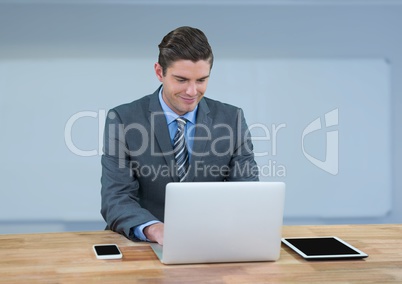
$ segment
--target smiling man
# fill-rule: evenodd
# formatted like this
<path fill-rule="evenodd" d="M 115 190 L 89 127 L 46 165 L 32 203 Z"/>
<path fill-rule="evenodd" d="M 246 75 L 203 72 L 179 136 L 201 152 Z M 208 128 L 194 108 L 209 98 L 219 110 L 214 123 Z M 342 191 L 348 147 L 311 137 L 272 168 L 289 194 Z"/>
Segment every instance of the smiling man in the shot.
<path fill-rule="evenodd" d="M 159 57 L 154 66 L 156 77 L 162 84 L 154 93 L 133 102 L 119 106 L 109 111 L 105 125 L 104 153 L 102 157 L 102 187 L 101 191 L 102 201 L 101 213 L 107 224 L 107 228 L 120 233 L 131 239 L 163 243 L 163 230 L 165 191 L 166 184 L 170 182 L 243 181 L 258 181 L 258 171 L 254 158 L 252 142 L 242 109 L 204 97 L 213 63 L 213 53 L 206 37 L 201 30 L 190 27 L 180 27 L 167 34 L 159 45 Z"/>

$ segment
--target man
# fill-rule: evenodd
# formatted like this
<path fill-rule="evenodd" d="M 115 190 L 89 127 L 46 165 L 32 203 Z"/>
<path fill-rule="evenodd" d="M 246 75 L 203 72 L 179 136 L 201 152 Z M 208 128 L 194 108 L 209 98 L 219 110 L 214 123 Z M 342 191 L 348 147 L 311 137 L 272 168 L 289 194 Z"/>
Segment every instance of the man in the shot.
<path fill-rule="evenodd" d="M 156 76 L 162 84 L 154 93 L 133 102 L 116 107 L 108 113 L 105 130 L 104 153 L 102 157 L 102 204 L 101 213 L 107 224 L 108 228 L 120 233 L 133 240 L 140 240 L 163 243 L 163 230 L 165 191 L 166 184 L 170 182 L 239 181 L 254 181 L 258 180 L 251 139 L 242 110 L 233 106 L 209 99 L 204 97 L 213 63 L 212 50 L 204 33 L 198 29 L 189 27 L 179 27 L 165 36 L 159 46 L 159 57 L 154 66 Z"/>

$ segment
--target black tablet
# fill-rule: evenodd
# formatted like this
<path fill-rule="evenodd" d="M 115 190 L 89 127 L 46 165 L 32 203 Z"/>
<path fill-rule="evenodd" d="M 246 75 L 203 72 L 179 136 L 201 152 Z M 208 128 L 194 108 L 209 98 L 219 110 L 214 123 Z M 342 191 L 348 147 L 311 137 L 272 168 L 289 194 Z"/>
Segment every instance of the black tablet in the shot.
<path fill-rule="evenodd" d="M 282 238 L 282 242 L 288 246 L 304 258 L 308 260 L 333 259 L 347 259 L 351 258 L 355 259 L 368 257 L 369 256 L 365 253 L 352 246 L 346 242 L 334 236 L 330 236 L 326 237 L 310 237 L 288 238 Z"/>

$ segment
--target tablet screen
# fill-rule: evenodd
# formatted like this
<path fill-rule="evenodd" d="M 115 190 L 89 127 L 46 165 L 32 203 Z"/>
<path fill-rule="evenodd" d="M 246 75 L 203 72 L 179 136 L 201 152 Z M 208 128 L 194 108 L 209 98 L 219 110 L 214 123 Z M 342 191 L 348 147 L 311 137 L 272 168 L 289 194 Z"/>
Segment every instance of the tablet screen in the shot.
<path fill-rule="evenodd" d="M 334 236 L 328 237 L 299 238 L 283 238 L 282 242 L 289 246 L 292 249 L 303 257 L 307 259 L 323 259 L 328 258 L 332 259 L 337 258 L 360 258 L 367 257 L 368 255 L 352 246 L 344 241 Z"/>

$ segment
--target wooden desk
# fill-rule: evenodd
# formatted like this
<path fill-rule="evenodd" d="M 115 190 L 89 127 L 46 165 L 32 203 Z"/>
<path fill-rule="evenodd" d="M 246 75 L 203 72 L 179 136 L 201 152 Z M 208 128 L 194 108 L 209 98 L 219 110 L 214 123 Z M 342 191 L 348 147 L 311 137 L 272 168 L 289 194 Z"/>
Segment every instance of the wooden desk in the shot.
<path fill-rule="evenodd" d="M 110 231 L 13 235 L 0 235 L 0 282 L 7 283 L 146 283 L 312 283 L 402 283 L 402 225 L 339 225 L 335 226 L 284 226 L 283 237 L 336 235 L 370 255 L 365 260 L 311 261 L 304 260 L 282 244 L 280 261 L 274 262 L 232 263 L 183 265 L 164 265 L 159 262 L 148 244 L 131 242 L 122 236 Z M 91 248 L 94 243 L 115 243 L 119 245 L 124 256 L 122 260 L 97 260 Z"/>

